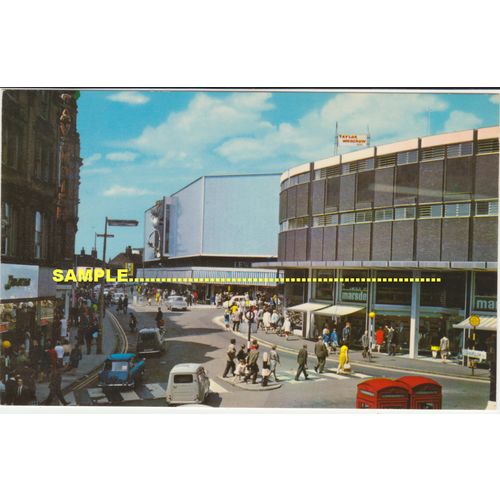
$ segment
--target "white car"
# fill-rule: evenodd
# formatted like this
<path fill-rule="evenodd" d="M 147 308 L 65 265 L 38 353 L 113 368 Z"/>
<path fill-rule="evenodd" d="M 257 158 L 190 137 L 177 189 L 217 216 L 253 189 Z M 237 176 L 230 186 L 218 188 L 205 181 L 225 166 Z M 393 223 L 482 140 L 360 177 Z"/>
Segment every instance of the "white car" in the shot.
<path fill-rule="evenodd" d="M 125 293 L 123 292 L 115 292 L 112 294 L 112 298 L 111 301 L 113 304 L 117 304 L 121 296 L 122 302 L 125 297 Z"/>
<path fill-rule="evenodd" d="M 223 307 L 226 308 L 231 307 L 234 303 L 238 303 L 239 305 L 242 300 L 244 304 L 247 305 L 247 301 L 249 305 L 256 305 L 256 301 L 254 300 L 247 300 L 244 295 L 237 295 L 232 297 L 229 301 L 224 301 L 223 303 Z"/>
<path fill-rule="evenodd" d="M 188 307 L 187 302 L 185 298 L 181 296 L 169 296 L 166 301 L 166 305 L 168 310 L 172 311 L 174 310 L 178 310 L 187 311 Z"/>

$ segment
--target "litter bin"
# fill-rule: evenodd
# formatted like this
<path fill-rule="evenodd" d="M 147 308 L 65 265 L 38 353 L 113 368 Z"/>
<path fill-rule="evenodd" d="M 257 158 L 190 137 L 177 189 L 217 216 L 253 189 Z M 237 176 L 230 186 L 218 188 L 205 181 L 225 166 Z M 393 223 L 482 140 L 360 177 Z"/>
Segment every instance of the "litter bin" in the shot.
<path fill-rule="evenodd" d="M 359 383 L 357 387 L 356 408 L 365 409 L 409 409 L 410 394 L 407 387 L 404 383 L 390 379 L 384 378 L 375 378 Z"/>
<path fill-rule="evenodd" d="M 408 389 L 410 396 L 410 409 L 442 409 L 442 386 L 434 380 L 427 377 L 417 376 L 403 376 L 396 380 L 403 383 L 408 387 Z"/>

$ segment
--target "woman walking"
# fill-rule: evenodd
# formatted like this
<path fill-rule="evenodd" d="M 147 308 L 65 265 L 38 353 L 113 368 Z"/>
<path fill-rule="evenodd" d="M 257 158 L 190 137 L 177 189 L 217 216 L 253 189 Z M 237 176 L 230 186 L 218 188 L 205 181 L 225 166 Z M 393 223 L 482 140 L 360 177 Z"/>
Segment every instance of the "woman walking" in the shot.
<path fill-rule="evenodd" d="M 339 360 L 339 364 L 337 370 L 337 374 L 341 373 L 345 373 L 346 371 L 350 371 L 349 352 L 348 354 L 349 349 L 347 343 L 343 343 L 343 344 L 340 349 Z"/>

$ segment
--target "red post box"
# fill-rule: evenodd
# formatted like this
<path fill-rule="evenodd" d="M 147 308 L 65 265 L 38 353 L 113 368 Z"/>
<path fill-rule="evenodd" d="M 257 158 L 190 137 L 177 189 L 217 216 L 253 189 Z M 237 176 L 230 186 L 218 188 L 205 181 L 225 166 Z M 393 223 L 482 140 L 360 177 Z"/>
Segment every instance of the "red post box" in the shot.
<path fill-rule="evenodd" d="M 403 376 L 396 380 L 403 383 L 408 387 L 408 389 L 410 396 L 410 409 L 442 409 L 442 386 L 434 380 L 427 377 L 417 376 Z"/>
<path fill-rule="evenodd" d="M 409 409 L 410 396 L 407 385 L 398 381 L 385 378 L 374 378 L 365 381 L 358 384 L 357 389 L 356 408 L 391 409 Z"/>

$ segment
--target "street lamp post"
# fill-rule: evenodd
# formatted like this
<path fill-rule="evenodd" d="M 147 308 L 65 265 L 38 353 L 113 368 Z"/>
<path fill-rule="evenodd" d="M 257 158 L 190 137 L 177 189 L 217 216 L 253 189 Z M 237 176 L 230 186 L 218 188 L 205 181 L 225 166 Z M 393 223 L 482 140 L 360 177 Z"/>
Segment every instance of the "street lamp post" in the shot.
<path fill-rule="evenodd" d="M 97 338 L 97 354 L 102 354 L 102 345 L 104 329 L 103 330 L 104 310 L 104 285 L 106 273 L 106 258 L 107 238 L 113 237 L 115 236 L 107 233 L 107 226 L 119 226 L 132 227 L 138 225 L 138 221 L 134 220 L 110 219 L 106 216 L 105 221 L 105 229 L 104 234 L 96 236 L 104 238 L 103 247 L 103 264 L 104 276 L 101 282 L 99 297 L 99 334 Z"/>

